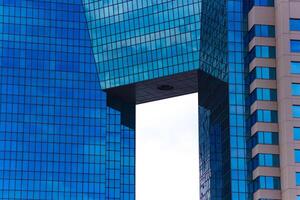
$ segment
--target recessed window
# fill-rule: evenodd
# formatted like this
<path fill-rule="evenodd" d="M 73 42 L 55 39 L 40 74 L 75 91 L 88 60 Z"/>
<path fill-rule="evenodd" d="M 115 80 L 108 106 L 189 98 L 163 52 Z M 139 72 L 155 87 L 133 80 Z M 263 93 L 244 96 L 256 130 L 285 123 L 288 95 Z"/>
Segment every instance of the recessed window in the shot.
<path fill-rule="evenodd" d="M 249 42 L 255 37 L 275 37 L 275 26 L 269 25 L 255 24 L 250 30 L 248 34 L 248 42 Z"/>
<path fill-rule="evenodd" d="M 291 40 L 290 43 L 291 52 L 299 53 L 300 51 L 300 40 Z"/>
<path fill-rule="evenodd" d="M 300 62 L 296 61 L 292 61 L 291 64 L 291 73 L 294 74 L 300 74 Z"/>
<path fill-rule="evenodd" d="M 293 31 L 300 31 L 300 19 L 290 19 L 290 30 Z"/>
<path fill-rule="evenodd" d="M 300 127 L 295 127 L 294 126 L 293 131 L 294 140 L 300 140 Z"/>
<path fill-rule="evenodd" d="M 252 163 L 252 170 L 253 170 L 258 167 L 279 167 L 279 155 L 277 154 L 258 154 L 253 158 Z"/>
<path fill-rule="evenodd" d="M 277 93 L 276 89 L 264 88 L 258 88 L 254 90 L 250 95 L 250 104 L 251 104 L 258 100 L 259 101 L 276 101 L 277 99 Z"/>
<path fill-rule="evenodd" d="M 254 181 L 254 192 L 260 189 L 273 190 L 277 189 L 276 190 L 280 189 L 280 179 L 279 177 L 267 176 L 258 176 Z"/>
<path fill-rule="evenodd" d="M 294 151 L 295 161 L 296 163 L 300 163 L 300 149 L 295 149 Z"/>
<path fill-rule="evenodd" d="M 295 178 L 296 182 L 296 186 L 300 186 L 300 172 L 296 172 L 296 177 Z M 297 198 L 299 197 L 298 195 Z"/>
<path fill-rule="evenodd" d="M 276 50 L 274 46 L 267 46 L 257 45 L 259 46 L 254 46 L 250 51 L 248 55 L 248 62 L 250 62 L 255 58 L 275 58 L 276 56 Z"/>
<path fill-rule="evenodd" d="M 275 58 L 275 47 L 269 46 L 256 46 L 255 49 L 255 54 L 257 58 Z"/>
<path fill-rule="evenodd" d="M 293 105 L 292 108 L 292 116 L 295 118 L 300 118 L 300 105 Z"/>
<path fill-rule="evenodd" d="M 250 82 L 255 81 L 253 80 L 258 79 L 275 80 L 276 78 L 276 70 L 275 68 L 267 67 L 258 67 L 258 66 L 254 68 L 250 73 Z"/>
<path fill-rule="evenodd" d="M 300 83 L 292 83 L 291 86 L 291 94 L 294 96 L 300 96 Z"/>
<path fill-rule="evenodd" d="M 251 8 L 253 6 L 269 6 L 267 7 L 271 6 L 274 6 L 274 0 L 251 0 L 250 3 Z"/>
<path fill-rule="evenodd" d="M 276 145 L 278 144 L 278 133 L 276 132 L 263 132 L 259 131 L 254 134 L 251 139 L 251 146 L 252 148 L 258 144 Z"/>
<path fill-rule="evenodd" d="M 257 122 L 273 123 L 277 123 L 278 121 L 277 115 L 277 111 L 273 110 L 256 110 L 251 116 L 250 120 L 251 126 L 255 124 Z M 300 116 L 300 112 L 299 110 L 299 114 Z"/>

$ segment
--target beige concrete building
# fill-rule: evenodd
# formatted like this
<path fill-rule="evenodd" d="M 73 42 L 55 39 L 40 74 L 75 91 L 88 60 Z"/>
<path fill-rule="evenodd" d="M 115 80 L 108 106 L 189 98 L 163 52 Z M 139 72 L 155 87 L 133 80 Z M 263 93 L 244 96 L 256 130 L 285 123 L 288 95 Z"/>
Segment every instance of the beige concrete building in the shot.
<path fill-rule="evenodd" d="M 255 29 L 255 34 L 249 37 L 249 50 L 250 54 L 255 50 L 256 57 L 250 62 L 249 67 L 250 75 L 254 70 L 256 75 L 252 81 L 250 87 L 250 92 L 263 88 L 266 89 L 260 94 L 264 100 L 271 90 L 277 92 L 277 99 L 270 97 L 270 101 L 260 101 L 259 98 L 251 105 L 251 114 L 258 110 L 270 110 L 277 114 L 278 118 L 275 123 L 256 123 L 251 129 L 251 134 L 254 135 L 260 132 L 269 133 L 274 139 L 278 133 L 278 139 L 272 140 L 263 144 L 255 145 L 252 151 L 252 159 L 259 155 L 272 155 L 272 164 L 266 164 L 255 168 L 252 175 L 254 181 L 259 177 L 274 177 L 277 179 L 265 179 L 266 189 L 260 189 L 254 190 L 254 200 L 268 199 L 277 200 L 300 200 L 300 135 L 299 131 L 300 123 L 300 117 L 299 113 L 300 103 L 300 6 L 300 0 L 276 0 L 273 5 L 267 5 L 253 6 L 248 14 L 248 25 L 249 33 Z M 276 68 L 276 76 L 271 76 L 271 72 L 275 72 Z M 272 189 L 268 189 L 268 185 L 273 185 Z M 257 73 L 259 68 L 261 74 Z"/>

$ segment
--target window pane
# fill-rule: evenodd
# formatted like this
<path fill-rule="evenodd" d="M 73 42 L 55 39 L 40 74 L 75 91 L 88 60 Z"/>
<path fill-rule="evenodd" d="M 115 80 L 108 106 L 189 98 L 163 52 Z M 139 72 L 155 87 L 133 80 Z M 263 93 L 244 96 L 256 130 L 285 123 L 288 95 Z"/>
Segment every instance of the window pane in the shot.
<path fill-rule="evenodd" d="M 300 186 L 300 172 L 296 172 L 296 186 Z"/>
<path fill-rule="evenodd" d="M 254 6 L 274 6 L 274 0 L 251 0 L 250 3 L 251 7 Z"/>
<path fill-rule="evenodd" d="M 291 73 L 294 74 L 300 74 L 300 62 L 292 61 L 291 64 Z"/>
<path fill-rule="evenodd" d="M 300 118 L 300 106 L 298 105 L 293 105 L 292 108 L 292 114 L 294 118 Z"/>
<path fill-rule="evenodd" d="M 295 161 L 296 163 L 300 163 L 300 149 L 295 149 L 294 151 Z"/>
<path fill-rule="evenodd" d="M 293 31 L 300 31 L 300 19 L 290 19 L 290 30 Z"/>
<path fill-rule="evenodd" d="M 275 80 L 276 78 L 276 70 L 275 68 L 267 67 L 260 67 L 258 66 L 254 68 L 250 73 L 250 82 L 254 81 L 256 79 L 262 79 Z M 300 74 L 300 69 L 299 72 Z"/>
<path fill-rule="evenodd" d="M 300 127 L 294 127 L 293 130 L 294 140 L 300 140 Z"/>
<path fill-rule="evenodd" d="M 291 92 L 293 96 L 300 96 L 300 84 L 298 83 L 292 83 L 291 88 Z"/>
<path fill-rule="evenodd" d="M 291 40 L 290 43 L 291 48 L 291 52 L 296 52 L 296 53 L 300 52 L 300 40 Z"/>

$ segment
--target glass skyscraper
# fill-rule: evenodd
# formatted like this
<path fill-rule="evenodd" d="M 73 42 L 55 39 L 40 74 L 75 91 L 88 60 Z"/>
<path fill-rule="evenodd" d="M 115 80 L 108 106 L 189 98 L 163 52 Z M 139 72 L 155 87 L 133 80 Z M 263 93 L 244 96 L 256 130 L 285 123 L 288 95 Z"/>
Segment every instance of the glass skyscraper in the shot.
<path fill-rule="evenodd" d="M 285 200 L 300 199 L 300 77 L 300 31 L 300 1 L 293 0 L 171 0 L 0 0 L 0 199 L 76 199 L 135 200 L 135 105 L 142 103 L 197 92 L 199 96 L 199 122 L 200 200 Z"/>

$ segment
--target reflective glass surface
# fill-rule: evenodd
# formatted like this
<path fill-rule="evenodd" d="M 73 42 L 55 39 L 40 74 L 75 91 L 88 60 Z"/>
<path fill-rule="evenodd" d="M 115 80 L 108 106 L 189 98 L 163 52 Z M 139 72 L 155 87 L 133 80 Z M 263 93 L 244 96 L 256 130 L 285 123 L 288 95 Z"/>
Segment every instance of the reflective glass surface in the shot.
<path fill-rule="evenodd" d="M 81 0 L 23 1 L 17 1 L 5 0 L 0 2 L 0 134 L 0 199 L 134 199 L 134 122 L 129 123 L 131 117 L 124 117 L 119 110 L 108 106 L 106 94 L 101 89 L 92 50 L 83 7 Z M 115 105 L 122 105 L 128 116 L 134 117 L 134 108 L 120 102 Z"/>
<path fill-rule="evenodd" d="M 257 122 L 275 123 L 277 123 L 278 119 L 277 115 L 277 111 L 271 110 L 258 110 L 254 112 L 251 116 L 251 125 L 253 125 Z M 300 115 L 300 112 L 299 113 Z"/>
<path fill-rule="evenodd" d="M 274 0 L 250 0 L 250 3 L 251 7 L 254 6 L 274 6 Z"/>
<path fill-rule="evenodd" d="M 296 186 L 300 186 L 300 172 L 296 172 L 295 176 Z M 299 196 L 296 197 L 299 198 Z"/>
<path fill-rule="evenodd" d="M 267 176 L 258 176 L 254 181 L 254 192 L 258 190 L 259 189 L 272 190 L 276 190 L 280 189 L 280 179 L 279 177 Z"/>
<path fill-rule="evenodd" d="M 292 83 L 291 86 L 291 94 L 294 96 L 300 96 L 300 83 Z"/>
<path fill-rule="evenodd" d="M 291 73 L 294 74 L 300 74 L 300 62 L 293 61 L 290 63 L 291 67 Z"/>
<path fill-rule="evenodd" d="M 292 116 L 295 118 L 300 118 L 300 105 L 293 105 L 292 108 Z"/>
<path fill-rule="evenodd" d="M 277 154 L 257 154 L 252 160 L 252 168 L 253 170 L 258 167 L 279 167 L 279 155 Z"/>
<path fill-rule="evenodd" d="M 277 99 L 277 91 L 276 89 L 262 88 L 258 88 L 254 90 L 250 95 L 250 104 L 251 104 L 258 100 L 259 101 L 276 101 Z"/>
<path fill-rule="evenodd" d="M 275 80 L 276 78 L 276 68 L 268 67 L 256 67 L 250 72 L 249 77 L 250 75 L 250 82 L 252 82 L 256 79 L 262 79 L 271 80 Z"/>
<path fill-rule="evenodd" d="M 294 140 L 300 140 L 300 127 L 294 127 L 293 130 Z"/>
<path fill-rule="evenodd" d="M 263 46 L 256 46 L 254 47 L 255 49 L 255 56 L 258 58 L 275 58 L 275 47 Z"/>
<path fill-rule="evenodd" d="M 300 31 L 300 19 L 290 19 L 290 30 L 293 31 Z"/>
<path fill-rule="evenodd" d="M 229 118 L 230 132 L 228 138 L 225 138 L 224 142 L 230 141 L 230 148 L 222 151 L 224 152 L 228 152 L 229 157 L 225 158 L 225 162 L 230 163 L 231 168 L 226 166 L 227 170 L 223 171 L 226 175 L 225 185 L 226 189 L 230 184 L 232 188 L 227 188 L 233 192 L 231 193 L 225 193 L 222 198 L 223 199 L 245 200 L 251 197 L 249 193 L 249 175 L 251 172 L 248 167 L 247 163 L 250 158 L 247 147 L 247 141 L 249 137 L 248 127 L 246 126 L 246 122 L 249 117 L 246 102 L 246 98 L 249 95 L 246 89 L 246 77 L 248 73 L 245 66 L 244 59 L 247 52 L 246 52 L 244 40 L 246 33 L 245 27 L 247 27 L 247 14 L 246 9 L 248 1 L 240 0 L 227 0 L 227 11 L 228 41 L 228 54 L 229 76 Z"/>
<path fill-rule="evenodd" d="M 290 42 L 290 46 L 291 52 L 299 53 L 300 51 L 300 40 L 291 40 Z"/>
<path fill-rule="evenodd" d="M 219 93 L 219 87 L 214 88 L 214 98 L 205 98 L 207 105 L 214 100 L 215 104 L 204 107 L 199 105 L 199 112 L 206 117 L 199 119 L 199 125 L 206 139 L 201 144 L 207 154 L 201 154 L 201 192 L 204 198 L 244 200 L 249 199 L 249 169 L 246 162 L 250 159 L 246 142 L 250 136 L 246 124 L 248 113 L 246 81 L 244 38 L 247 19 L 244 9 L 247 1 L 241 0 L 216 1 L 206 0 L 179 0 L 173 1 L 141 0 L 117 0 L 113 1 L 87 0 L 17 1 L 5 0 L 0 3 L 0 100 L 1 105 L 0 120 L 0 199 L 90 199 L 135 200 L 135 111 L 133 105 L 109 96 L 101 90 L 198 69 L 210 76 L 205 85 L 221 82 L 225 92 Z M 258 111 L 255 121 L 274 122 L 277 116 L 276 111 Z M 253 56 L 274 57 L 275 47 L 260 47 L 256 47 Z M 262 35 L 269 34 L 269 28 L 261 27 L 257 33 Z M 270 75 L 261 75 L 262 78 L 273 77 L 273 72 L 269 71 Z"/>
<path fill-rule="evenodd" d="M 121 1 L 104 1 L 84 0 L 85 9 L 94 51 L 96 64 L 97 63 L 101 86 L 104 89 L 170 75 L 177 73 L 199 69 L 200 64 L 201 8 L 201 0 L 197 0 L 187 1 L 183 0 L 169 1 L 145 0 Z"/>
<path fill-rule="evenodd" d="M 276 51 L 275 47 L 271 46 L 254 46 L 250 51 L 248 55 L 248 57 L 247 59 L 249 63 L 255 58 L 275 58 L 276 56 Z"/>
<path fill-rule="evenodd" d="M 252 148 L 256 146 L 258 144 L 276 145 L 278 145 L 278 140 L 279 140 L 277 132 L 263 132 L 259 131 L 254 134 L 251 139 L 251 144 Z"/>
<path fill-rule="evenodd" d="M 295 149 L 294 151 L 295 161 L 296 163 L 300 163 L 300 150 L 299 149 Z"/>
<path fill-rule="evenodd" d="M 275 37 L 275 26 L 270 25 L 256 24 L 250 29 L 250 31 L 248 33 L 248 42 L 249 42 L 255 37 Z"/>

